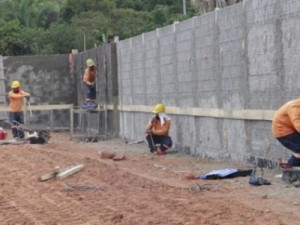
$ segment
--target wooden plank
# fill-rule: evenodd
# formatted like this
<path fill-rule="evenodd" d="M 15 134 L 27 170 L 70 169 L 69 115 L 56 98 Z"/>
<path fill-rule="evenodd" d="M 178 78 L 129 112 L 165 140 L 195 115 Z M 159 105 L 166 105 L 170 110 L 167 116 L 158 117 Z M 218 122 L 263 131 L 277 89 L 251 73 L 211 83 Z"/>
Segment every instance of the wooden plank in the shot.
<path fill-rule="evenodd" d="M 0 140 L 0 145 L 4 145 L 11 144 L 16 145 L 20 144 L 24 144 L 27 142 L 24 140 L 17 140 L 11 139 L 13 140 Z"/>
<path fill-rule="evenodd" d="M 53 110 L 57 110 L 70 109 L 74 106 L 71 104 L 64 104 L 60 105 L 31 105 L 31 110 L 34 111 L 38 111 Z M 5 112 L 9 110 L 8 107 L 6 107 L 0 106 L 0 112 Z M 24 105 L 24 109 L 26 109 L 26 105 Z"/>
<path fill-rule="evenodd" d="M 56 175 L 60 172 L 60 168 L 57 166 L 50 172 L 45 174 L 40 177 L 39 176 L 39 181 L 46 181 L 52 178 L 56 177 Z"/>
<path fill-rule="evenodd" d="M 78 172 L 84 168 L 84 165 L 82 164 L 75 166 L 63 171 L 58 173 L 56 176 L 58 179 L 63 179 L 69 176 Z"/>

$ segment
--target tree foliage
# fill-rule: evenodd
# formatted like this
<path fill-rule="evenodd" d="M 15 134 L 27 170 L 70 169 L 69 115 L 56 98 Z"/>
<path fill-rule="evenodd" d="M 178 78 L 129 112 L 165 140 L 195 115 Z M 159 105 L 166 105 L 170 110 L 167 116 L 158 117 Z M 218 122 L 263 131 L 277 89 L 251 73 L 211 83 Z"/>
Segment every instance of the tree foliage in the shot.
<path fill-rule="evenodd" d="M 87 49 L 101 45 L 111 40 L 114 36 L 118 36 L 122 39 L 137 35 L 172 23 L 178 20 L 183 20 L 192 16 L 196 13 L 189 0 L 186 0 L 187 4 L 187 15 L 183 15 L 182 10 L 183 9 L 182 0 L 2 0 L 0 3 L 0 55 L 9 55 L 40 54 L 68 53 L 73 49 L 84 50 L 85 45 Z"/>
<path fill-rule="evenodd" d="M 227 6 L 235 4 L 239 2 L 241 2 L 244 0 L 191 0 L 191 4 L 200 15 L 204 13 L 212 11 L 216 8 L 223 8 Z"/>

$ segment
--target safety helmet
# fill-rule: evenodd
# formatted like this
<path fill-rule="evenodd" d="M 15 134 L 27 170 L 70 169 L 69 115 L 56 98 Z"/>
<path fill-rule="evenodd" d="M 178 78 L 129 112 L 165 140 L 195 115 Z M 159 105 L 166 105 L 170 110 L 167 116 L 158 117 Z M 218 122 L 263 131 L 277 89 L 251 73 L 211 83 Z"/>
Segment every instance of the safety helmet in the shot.
<path fill-rule="evenodd" d="M 94 65 L 95 65 L 93 60 L 92 59 L 88 59 L 86 62 L 87 66 L 90 67 Z"/>
<path fill-rule="evenodd" d="M 20 82 L 18 81 L 13 81 L 11 87 L 12 89 L 20 87 Z"/>
<path fill-rule="evenodd" d="M 156 104 L 154 107 L 153 111 L 151 112 L 156 113 L 165 112 L 165 105 L 160 103 L 161 104 Z"/>

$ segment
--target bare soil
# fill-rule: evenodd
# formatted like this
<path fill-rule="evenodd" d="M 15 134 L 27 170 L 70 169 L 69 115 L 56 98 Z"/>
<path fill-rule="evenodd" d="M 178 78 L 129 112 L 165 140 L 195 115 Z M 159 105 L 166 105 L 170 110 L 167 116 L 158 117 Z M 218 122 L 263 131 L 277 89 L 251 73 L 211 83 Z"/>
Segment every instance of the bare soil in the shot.
<path fill-rule="evenodd" d="M 204 160 L 195 158 L 178 153 L 171 153 L 164 156 L 154 156 L 149 154 L 145 143 L 130 145 L 119 139 L 108 140 L 93 143 L 77 142 L 71 141 L 68 133 L 53 133 L 50 142 L 44 145 L 35 145 L 27 143 L 20 145 L 0 145 L 0 151 L 1 162 L 0 167 L 0 224 L 6 225 L 15 224 L 68 225 L 109 225 L 113 224 L 132 225 L 156 224 L 173 225 L 195 225 L 201 224 L 212 225 L 241 224 L 286 225 L 299 223 L 300 219 L 299 211 L 300 207 L 299 189 L 286 184 L 279 178 L 275 178 L 276 172 L 272 171 L 266 171 L 265 178 L 273 183 L 268 186 L 252 186 L 248 184 L 249 177 L 238 177 L 230 179 L 209 180 L 187 179 L 192 175 L 203 175 L 214 169 L 230 168 L 249 169 L 251 165 Z M 38 179 L 44 174 L 49 172 L 57 166 L 63 168 L 84 163 L 84 169 L 64 179 L 52 179 L 42 182 Z M 106 152 L 122 154 L 126 156 L 125 160 L 102 159 L 98 152 Z"/>

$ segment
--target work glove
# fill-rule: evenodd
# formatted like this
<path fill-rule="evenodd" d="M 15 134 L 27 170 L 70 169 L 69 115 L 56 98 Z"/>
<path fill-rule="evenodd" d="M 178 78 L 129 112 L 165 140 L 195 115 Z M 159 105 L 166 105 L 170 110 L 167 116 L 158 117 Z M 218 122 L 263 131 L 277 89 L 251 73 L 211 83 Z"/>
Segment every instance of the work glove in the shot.
<path fill-rule="evenodd" d="M 30 100 L 30 95 L 26 96 L 25 97 L 26 101 L 29 102 Z"/>

